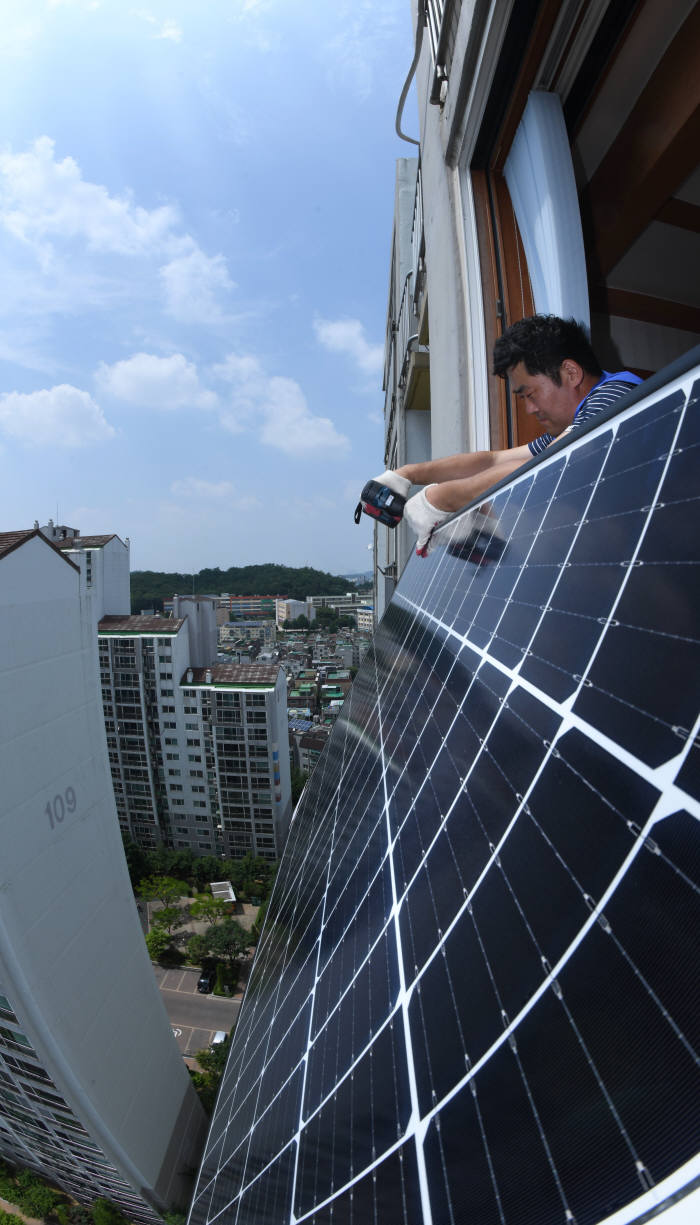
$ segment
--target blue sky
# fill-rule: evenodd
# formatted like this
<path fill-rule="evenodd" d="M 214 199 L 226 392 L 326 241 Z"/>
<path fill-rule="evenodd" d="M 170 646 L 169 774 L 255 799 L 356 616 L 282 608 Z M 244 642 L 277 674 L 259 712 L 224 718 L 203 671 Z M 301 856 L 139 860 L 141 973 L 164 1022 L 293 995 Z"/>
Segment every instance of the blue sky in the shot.
<path fill-rule="evenodd" d="M 268 561 L 346 572 L 369 569 L 370 521 L 355 528 L 351 515 L 363 482 L 383 468 L 382 361 L 396 158 L 416 153 L 393 132 L 396 106 L 412 56 L 409 0 L 156 0 L 131 6 L 127 0 L 3 0 L 0 34 L 0 253 L 3 287 L 0 299 L 0 531 L 57 518 L 87 534 L 113 531 L 132 540 L 132 568 L 184 571 Z M 415 105 L 409 99 L 403 127 L 415 128 Z"/>

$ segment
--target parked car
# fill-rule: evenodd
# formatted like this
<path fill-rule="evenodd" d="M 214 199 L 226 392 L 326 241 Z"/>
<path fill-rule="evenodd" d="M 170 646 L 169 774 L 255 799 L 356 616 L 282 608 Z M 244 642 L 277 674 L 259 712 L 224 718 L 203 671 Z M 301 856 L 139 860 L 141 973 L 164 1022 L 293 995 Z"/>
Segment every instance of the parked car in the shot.
<path fill-rule="evenodd" d="M 226 1031 L 216 1031 L 210 1043 L 211 1049 L 225 1042 L 228 1036 Z"/>
<path fill-rule="evenodd" d="M 210 993 L 214 987 L 215 977 L 214 971 L 210 970 L 206 970 L 200 975 L 197 986 L 198 993 Z"/>

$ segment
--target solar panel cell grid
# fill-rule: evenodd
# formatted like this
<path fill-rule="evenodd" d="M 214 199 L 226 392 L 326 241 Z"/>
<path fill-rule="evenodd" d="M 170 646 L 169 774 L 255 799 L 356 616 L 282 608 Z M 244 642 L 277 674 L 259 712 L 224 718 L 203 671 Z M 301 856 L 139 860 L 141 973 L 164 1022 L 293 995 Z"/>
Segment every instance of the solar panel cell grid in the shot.
<path fill-rule="evenodd" d="M 577 439 L 492 495 L 489 512 L 502 546 L 494 560 L 469 552 L 459 518 L 443 529 L 443 546 L 409 564 L 293 821 L 234 1041 L 194 1199 L 190 1225 L 288 1223 L 379 1225 L 537 1225 L 640 1220 L 698 1175 L 698 1006 L 696 946 L 700 867 L 697 747 L 697 539 L 690 513 L 697 495 L 698 414 L 692 373 Z"/>

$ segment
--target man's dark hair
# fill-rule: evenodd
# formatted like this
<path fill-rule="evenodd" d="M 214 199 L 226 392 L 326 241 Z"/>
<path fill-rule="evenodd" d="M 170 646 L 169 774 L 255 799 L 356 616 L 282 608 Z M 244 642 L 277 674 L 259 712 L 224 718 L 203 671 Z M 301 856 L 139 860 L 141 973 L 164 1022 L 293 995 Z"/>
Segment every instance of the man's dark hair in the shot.
<path fill-rule="evenodd" d="M 496 341 L 494 347 L 494 373 L 504 378 L 515 365 L 522 362 L 530 375 L 545 374 L 557 385 L 561 385 L 560 367 L 565 359 L 569 358 L 578 363 L 586 373 L 597 376 L 602 375 L 602 370 L 593 350 L 584 327 L 573 318 L 563 319 L 553 315 L 534 315 L 515 322 Z"/>

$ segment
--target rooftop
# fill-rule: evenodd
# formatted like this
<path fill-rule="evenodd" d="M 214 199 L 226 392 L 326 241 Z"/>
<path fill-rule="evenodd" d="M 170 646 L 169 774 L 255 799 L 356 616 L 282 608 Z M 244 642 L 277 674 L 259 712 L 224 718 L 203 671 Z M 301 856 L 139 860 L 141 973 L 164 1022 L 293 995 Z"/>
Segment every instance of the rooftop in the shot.
<path fill-rule="evenodd" d="M 68 537 L 60 539 L 54 542 L 60 550 L 101 548 L 110 541 L 115 539 L 120 540 L 116 533 L 112 533 L 106 535 L 78 536 Z"/>
<path fill-rule="evenodd" d="M 279 664 L 247 664 L 219 663 L 207 668 L 190 668 L 183 675 L 179 684 L 187 686 L 202 686 L 206 685 L 239 687 L 244 686 L 258 686 L 275 687 L 280 669 Z"/>
<path fill-rule="evenodd" d="M 133 635 L 175 635 L 185 623 L 185 618 L 167 618 L 157 615 L 106 615 L 100 621 L 98 627 L 98 634 Z"/>
<path fill-rule="evenodd" d="M 37 528 L 32 529 L 22 529 L 8 532 L 0 533 L 0 558 L 10 553 L 25 543 L 31 538 L 39 536 L 45 544 L 60 554 L 60 552 L 54 543 L 46 538 Z M 64 558 L 65 561 L 76 569 L 80 569 L 70 559 Z"/>

